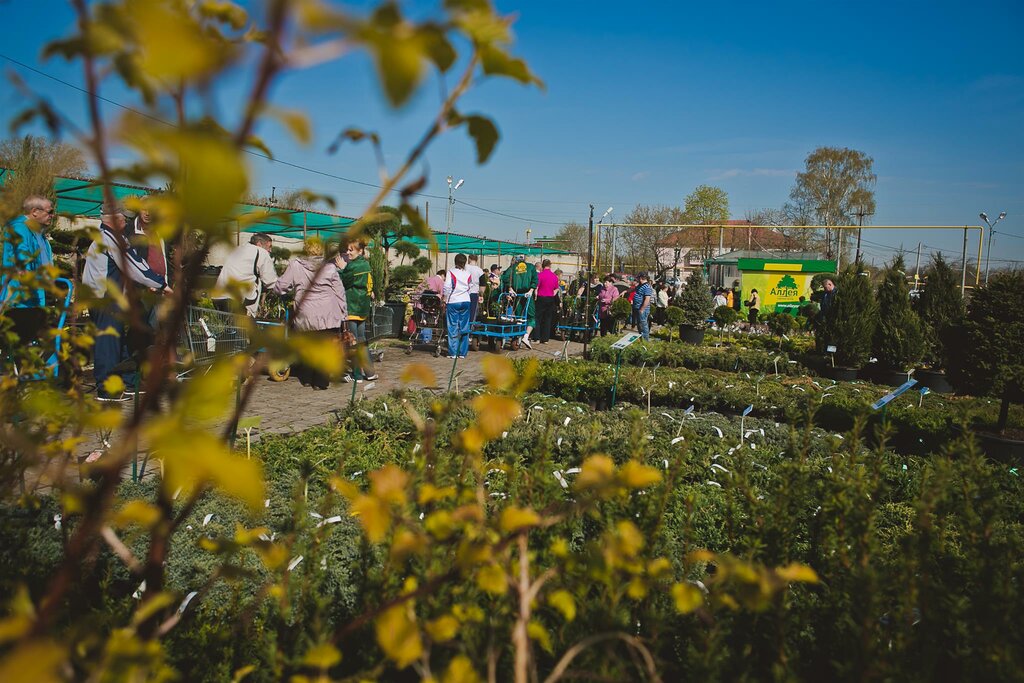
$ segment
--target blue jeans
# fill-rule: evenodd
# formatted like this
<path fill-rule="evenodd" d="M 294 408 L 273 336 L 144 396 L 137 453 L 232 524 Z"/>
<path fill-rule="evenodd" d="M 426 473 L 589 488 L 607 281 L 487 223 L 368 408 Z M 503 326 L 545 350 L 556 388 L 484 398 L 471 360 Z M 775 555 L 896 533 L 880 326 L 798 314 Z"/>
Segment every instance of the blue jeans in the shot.
<path fill-rule="evenodd" d="M 638 330 L 645 341 L 650 341 L 650 328 L 649 323 L 650 307 L 643 309 L 635 309 L 638 322 Z"/>
<path fill-rule="evenodd" d="M 470 324 L 476 321 L 478 312 L 479 302 L 480 297 L 479 293 L 470 293 L 470 309 L 469 320 Z"/>
<path fill-rule="evenodd" d="M 98 395 L 106 395 L 103 386 L 115 367 L 130 357 L 127 342 L 123 315 L 112 305 L 104 308 L 90 308 L 90 317 L 99 332 L 111 327 L 116 334 L 97 334 L 94 345 L 94 374 Z M 127 388 L 133 388 L 135 381 L 135 372 L 117 372 Z"/>
<path fill-rule="evenodd" d="M 355 338 L 357 343 L 352 362 L 353 377 L 360 380 L 365 375 L 373 375 L 373 361 L 369 354 L 367 349 L 365 332 L 366 326 L 366 320 L 349 320 L 347 323 L 349 330 Z"/>
<path fill-rule="evenodd" d="M 447 303 L 446 320 L 447 324 L 449 356 L 466 356 L 468 352 L 470 323 L 469 315 L 471 306 L 470 302 Z"/>

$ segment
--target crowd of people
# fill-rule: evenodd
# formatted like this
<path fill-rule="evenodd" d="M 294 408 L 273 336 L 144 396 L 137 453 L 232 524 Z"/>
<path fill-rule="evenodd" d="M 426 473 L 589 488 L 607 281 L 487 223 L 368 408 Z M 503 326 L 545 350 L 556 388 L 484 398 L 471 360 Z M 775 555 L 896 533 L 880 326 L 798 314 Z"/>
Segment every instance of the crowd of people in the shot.
<path fill-rule="evenodd" d="M 646 272 L 624 277 L 581 273 L 569 280 L 546 259 L 532 264 L 520 253 L 504 271 L 495 263 L 484 271 L 476 254 L 455 254 L 453 267 L 432 272 L 421 284 L 414 295 L 414 320 L 422 322 L 422 297 L 433 296 L 443 312 L 449 357 L 467 357 L 472 323 L 510 316 L 525 324 L 520 343 L 528 348 L 549 343 L 561 326 L 587 334 L 612 335 L 622 323 L 649 339 L 652 324 L 666 324 L 666 309 L 675 302 L 681 290 L 665 281 L 653 282 Z M 259 232 L 228 254 L 216 283 L 214 305 L 217 309 L 255 317 L 264 292 L 293 295 L 296 303 L 290 326 L 299 331 L 340 338 L 353 352 L 345 381 L 372 381 L 379 377 L 367 348 L 367 323 L 371 316 L 373 280 L 364 240 L 355 239 L 342 244 L 338 254 L 329 259 L 319 238 L 306 239 L 301 251 L 279 275 L 271 255 L 272 237 Z M 150 343 L 159 323 L 157 314 L 159 295 L 172 294 L 166 244 L 152 229 L 151 215 L 145 208 L 130 216 L 121 206 L 103 205 L 98 236 L 86 251 L 81 276 L 90 316 L 100 333 L 94 341 L 94 373 L 100 400 L 124 400 L 125 394 L 107 393 L 107 378 L 117 375 L 129 389 L 135 385 L 133 358 Z M 54 264 L 47 231 L 54 216 L 53 202 L 39 195 L 25 198 L 22 215 L 9 222 L 4 232 L 3 263 L 6 272 L 34 272 Z M 25 287 L 19 278 L 0 278 L 0 309 L 13 323 L 13 331 L 20 340 L 38 339 L 46 322 L 46 294 L 41 287 Z M 743 303 L 736 282 L 733 287 L 712 289 L 714 307 L 749 308 L 749 322 L 756 323 L 761 301 L 756 288 Z M 325 390 L 331 381 L 321 370 L 301 364 L 292 369 L 303 384 Z M 143 323 L 126 326 L 125 294 L 131 290 L 150 293 L 140 298 Z M 827 280 L 820 309 L 826 316 L 834 295 L 834 282 Z M 612 308 L 620 297 L 630 301 L 628 316 L 617 318 Z"/>

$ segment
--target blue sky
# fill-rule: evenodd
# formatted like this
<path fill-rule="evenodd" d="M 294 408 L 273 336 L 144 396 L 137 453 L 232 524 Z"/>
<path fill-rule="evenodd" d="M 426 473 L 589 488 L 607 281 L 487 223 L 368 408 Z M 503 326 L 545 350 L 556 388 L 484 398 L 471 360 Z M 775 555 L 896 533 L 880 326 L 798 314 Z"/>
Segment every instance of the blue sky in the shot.
<path fill-rule="evenodd" d="M 471 142 L 459 132 L 442 139 L 427 154 L 428 194 L 445 195 L 447 174 L 467 179 L 457 197 L 487 210 L 457 205 L 454 231 L 517 239 L 531 226 L 534 237 L 555 232 L 565 220 L 585 221 L 589 202 L 621 219 L 636 204 L 679 204 L 698 184 L 714 184 L 728 191 L 733 217 L 742 218 L 747 210 L 783 204 L 806 155 L 818 145 L 849 146 L 873 156 L 878 177 L 876 224 L 977 225 L 979 211 L 1009 214 L 997 229 L 994 259 L 1024 259 L 1024 63 L 1015 34 L 1024 23 L 1024 4 L 1017 2 L 742 2 L 720 3 L 564 1 L 533 2 L 498 0 L 500 10 L 518 14 L 516 50 L 548 84 L 545 92 L 502 81 L 485 81 L 464 101 L 463 111 L 492 115 L 503 136 L 490 162 L 478 168 Z M 376 168 L 370 148 L 345 147 L 335 156 L 325 152 L 335 133 L 351 125 L 381 133 L 389 162 L 394 165 L 422 132 L 439 99 L 436 78 L 408 106 L 395 113 L 384 106 L 367 59 L 358 55 L 342 63 L 290 74 L 275 87 L 274 101 L 311 112 L 317 139 L 310 147 L 297 146 L 272 124 L 260 131 L 279 158 L 354 180 L 376 182 Z M 73 83 L 82 84 L 80 70 L 55 60 L 38 61 L 43 43 L 68 31 L 73 15 L 59 0 L 0 2 L 0 15 L 8 25 L 33 28 L 9 32 L 0 53 Z M 255 191 L 306 187 L 336 196 L 341 214 L 358 215 L 373 190 L 269 162 L 253 161 Z M 918 241 L 959 254 L 962 233 L 888 232 L 867 231 L 868 254 L 881 261 L 894 245 L 915 249 Z M 9 64 L 33 87 L 81 121 L 83 96 L 71 88 Z M 245 88 L 244 76 L 222 87 L 217 95 L 227 109 Z M 0 103 L 11 113 L 19 98 L 8 83 L 0 84 Z M 444 200 L 429 199 L 432 225 L 443 227 Z M 419 16 L 430 15 L 436 3 L 405 3 Z M 122 90 L 104 91 L 114 99 L 132 104 Z"/>

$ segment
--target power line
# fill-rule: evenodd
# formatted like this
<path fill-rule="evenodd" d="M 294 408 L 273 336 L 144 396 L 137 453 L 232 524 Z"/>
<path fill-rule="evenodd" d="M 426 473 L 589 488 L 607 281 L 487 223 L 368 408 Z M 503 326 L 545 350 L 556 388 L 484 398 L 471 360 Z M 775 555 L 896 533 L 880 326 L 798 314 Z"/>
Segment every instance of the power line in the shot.
<path fill-rule="evenodd" d="M 243 148 L 243 152 L 252 156 L 293 168 L 340 181 L 381 190 L 381 185 L 349 178 L 281 159 L 275 158 L 259 151 Z M 31 66 L 0 52 L 0 57 L 13 64 L 87 95 L 92 95 L 89 91 L 82 87 Z M 124 110 L 129 111 L 153 121 L 172 127 L 177 128 L 177 124 L 162 118 L 137 109 L 96 93 L 94 96 L 101 101 Z M 491 214 L 530 223 L 560 225 L 562 223 L 522 217 L 497 211 L 458 199 L 454 199 L 455 202 Z M 414 196 L 446 200 L 446 196 L 417 192 Z"/>

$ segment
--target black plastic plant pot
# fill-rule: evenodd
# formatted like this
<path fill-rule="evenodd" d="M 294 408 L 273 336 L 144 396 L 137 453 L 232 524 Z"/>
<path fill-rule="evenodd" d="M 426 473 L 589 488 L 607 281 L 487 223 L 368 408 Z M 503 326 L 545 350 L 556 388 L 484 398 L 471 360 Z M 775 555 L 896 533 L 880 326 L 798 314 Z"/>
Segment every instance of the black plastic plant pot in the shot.
<path fill-rule="evenodd" d="M 833 367 L 829 365 L 824 370 L 823 375 L 838 382 L 839 381 L 855 381 L 858 377 L 858 370 L 855 368 Z"/>
<path fill-rule="evenodd" d="M 885 369 L 879 369 L 875 374 L 877 383 L 892 386 L 899 386 L 908 381 L 908 373 L 904 371 Z"/>
<path fill-rule="evenodd" d="M 392 336 L 396 338 L 401 338 L 405 333 L 405 320 L 406 304 L 403 302 L 388 302 L 384 305 L 392 311 Z"/>
<path fill-rule="evenodd" d="M 933 393 L 952 394 L 954 390 L 945 373 L 941 371 L 926 369 L 920 369 L 915 372 L 914 376 L 918 381 L 920 386 L 929 388 Z"/>
<path fill-rule="evenodd" d="M 982 449 L 989 458 L 996 461 L 1017 466 L 1024 464 L 1024 440 L 1015 439 L 990 432 L 976 431 L 976 435 L 980 441 Z"/>
<path fill-rule="evenodd" d="M 703 342 L 705 334 L 705 330 L 703 328 L 699 328 L 686 324 L 680 324 L 679 329 L 680 337 L 682 342 L 694 345 L 701 345 Z"/>

